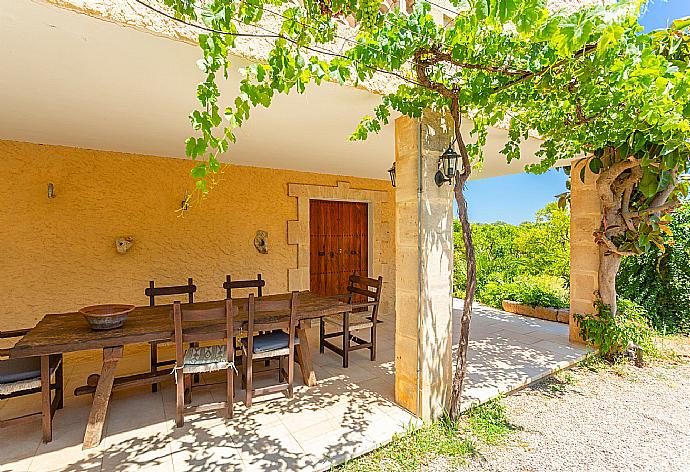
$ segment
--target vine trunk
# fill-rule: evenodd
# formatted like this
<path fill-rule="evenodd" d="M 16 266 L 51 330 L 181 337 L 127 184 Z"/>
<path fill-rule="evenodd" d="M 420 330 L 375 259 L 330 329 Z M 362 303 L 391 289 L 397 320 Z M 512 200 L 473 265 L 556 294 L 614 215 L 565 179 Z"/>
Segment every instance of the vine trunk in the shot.
<path fill-rule="evenodd" d="M 454 194 L 458 209 L 458 215 L 463 233 L 463 242 L 465 247 L 467 271 L 466 288 L 460 328 L 460 338 L 458 342 L 458 349 L 451 390 L 451 398 L 449 415 L 452 420 L 456 420 L 460 414 L 462 390 L 467 367 L 467 355 L 472 309 L 476 288 L 476 259 L 472 236 L 472 231 L 468 215 L 467 202 L 464 195 L 464 187 L 471 174 L 471 161 L 460 131 L 461 119 L 457 95 L 452 98 L 451 113 L 454 123 L 454 130 L 457 143 L 459 148 L 463 166 L 462 171 L 456 174 Z"/>

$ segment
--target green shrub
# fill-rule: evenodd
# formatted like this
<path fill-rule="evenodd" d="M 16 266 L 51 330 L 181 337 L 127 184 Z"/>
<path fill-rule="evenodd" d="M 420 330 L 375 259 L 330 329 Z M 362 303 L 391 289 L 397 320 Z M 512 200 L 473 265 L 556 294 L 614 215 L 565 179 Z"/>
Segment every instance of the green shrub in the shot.
<path fill-rule="evenodd" d="M 663 333 L 690 333 L 690 204 L 686 204 L 672 214 L 671 230 L 673 235 L 666 238 L 666 249 L 662 253 L 657 247 L 642 255 L 624 258 L 617 279 L 617 289 L 620 296 L 634 301 L 646 309 L 649 318 L 656 330 Z"/>
<path fill-rule="evenodd" d="M 510 300 L 533 306 L 542 306 L 558 308 L 564 308 L 569 306 L 569 293 L 562 278 L 546 275 L 538 276 L 520 276 L 511 282 L 506 282 L 495 280 L 487 283 L 478 294 L 478 300 L 490 306 L 501 308 L 503 300 Z"/>
<path fill-rule="evenodd" d="M 602 357 L 612 360 L 620 356 L 629 343 L 633 343 L 639 346 L 647 353 L 652 353 L 654 349 L 653 337 L 654 331 L 649 322 L 644 308 L 636 303 L 626 299 L 618 299 L 618 314 L 614 317 L 611 313 L 610 306 L 599 303 L 597 306 L 598 314 L 575 314 L 574 316 L 579 326 L 581 336 L 588 342 L 599 348 Z"/>
<path fill-rule="evenodd" d="M 560 209 L 556 202 L 552 202 L 536 213 L 534 222 L 525 222 L 519 225 L 512 225 L 504 222 L 486 223 L 473 223 L 472 228 L 476 259 L 477 277 L 477 293 L 481 293 L 491 282 L 509 282 L 521 275 L 549 275 L 562 278 L 568 283 L 569 271 L 569 213 L 567 209 Z M 454 295 L 463 298 L 466 285 L 466 263 L 460 223 L 456 220 L 454 224 L 454 246 L 455 250 L 454 273 Z"/>

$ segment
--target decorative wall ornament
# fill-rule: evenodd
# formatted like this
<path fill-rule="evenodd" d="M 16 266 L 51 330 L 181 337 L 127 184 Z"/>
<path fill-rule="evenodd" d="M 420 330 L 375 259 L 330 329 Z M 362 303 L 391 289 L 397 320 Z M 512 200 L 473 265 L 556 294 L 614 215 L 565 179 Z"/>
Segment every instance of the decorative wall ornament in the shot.
<path fill-rule="evenodd" d="M 124 254 L 132 247 L 134 243 L 134 239 L 131 237 L 123 237 L 116 239 L 115 243 L 117 252 L 120 254 Z"/>
<path fill-rule="evenodd" d="M 191 196 L 189 192 L 187 191 L 186 190 L 182 201 L 181 202 L 180 207 L 178 211 L 182 211 L 183 212 L 189 209 Z"/>
<path fill-rule="evenodd" d="M 268 254 L 268 232 L 261 230 L 257 230 L 254 240 L 254 245 L 258 252 L 262 254 Z"/>
<path fill-rule="evenodd" d="M 55 197 L 54 183 L 48 183 L 47 188 L 47 195 L 49 199 L 51 199 Z"/>

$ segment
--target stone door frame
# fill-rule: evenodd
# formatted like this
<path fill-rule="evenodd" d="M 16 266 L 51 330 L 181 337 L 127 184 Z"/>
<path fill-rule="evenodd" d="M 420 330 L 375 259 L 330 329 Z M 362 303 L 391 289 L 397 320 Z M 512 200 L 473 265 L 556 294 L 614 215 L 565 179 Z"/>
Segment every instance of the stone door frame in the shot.
<path fill-rule="evenodd" d="M 291 220 L 287 222 L 287 239 L 288 245 L 297 245 L 297 267 L 288 269 L 288 290 L 293 291 L 310 290 L 310 200 L 324 200 L 368 203 L 368 217 L 368 240 L 369 261 L 368 265 L 369 275 L 382 275 L 385 279 L 391 276 L 388 269 L 388 264 L 383 261 L 382 254 L 382 247 L 389 237 L 390 233 L 389 223 L 382 222 L 382 215 L 381 204 L 388 201 L 388 192 L 381 190 L 352 189 L 349 182 L 339 181 L 336 186 L 327 186 L 292 183 L 288 184 L 288 196 L 297 198 L 297 220 Z"/>

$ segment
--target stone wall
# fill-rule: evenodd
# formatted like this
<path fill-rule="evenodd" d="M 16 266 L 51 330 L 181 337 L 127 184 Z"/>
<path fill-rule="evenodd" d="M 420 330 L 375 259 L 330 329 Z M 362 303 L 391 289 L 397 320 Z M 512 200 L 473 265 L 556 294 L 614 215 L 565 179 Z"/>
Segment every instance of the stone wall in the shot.
<path fill-rule="evenodd" d="M 581 160 L 572 166 L 571 193 L 570 244 L 570 339 L 574 341 L 582 341 L 579 333 L 579 329 L 573 316 L 577 313 L 592 313 L 594 309 L 594 302 L 598 288 L 599 252 L 598 246 L 594 239 L 593 233 L 599 228 L 601 217 L 600 200 L 596 191 L 595 182 L 596 176 L 587 169 L 584 183 L 579 178 L 582 166 L 587 164 L 585 160 Z"/>

